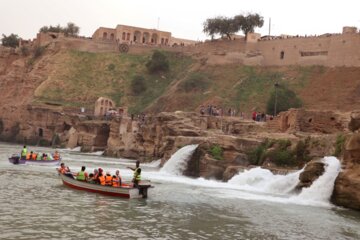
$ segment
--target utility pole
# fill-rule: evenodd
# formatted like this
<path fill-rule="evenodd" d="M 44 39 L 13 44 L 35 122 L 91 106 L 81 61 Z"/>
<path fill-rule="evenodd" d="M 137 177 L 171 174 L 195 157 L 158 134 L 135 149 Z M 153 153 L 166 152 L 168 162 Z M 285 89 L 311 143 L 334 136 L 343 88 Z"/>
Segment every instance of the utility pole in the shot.
<path fill-rule="evenodd" d="M 271 18 L 269 18 L 269 31 L 268 36 L 270 36 L 271 32 Z"/>
<path fill-rule="evenodd" d="M 277 113 L 277 89 L 279 86 L 278 82 L 277 81 L 274 85 L 275 89 L 275 94 L 274 109 L 274 117 L 276 117 Z"/>

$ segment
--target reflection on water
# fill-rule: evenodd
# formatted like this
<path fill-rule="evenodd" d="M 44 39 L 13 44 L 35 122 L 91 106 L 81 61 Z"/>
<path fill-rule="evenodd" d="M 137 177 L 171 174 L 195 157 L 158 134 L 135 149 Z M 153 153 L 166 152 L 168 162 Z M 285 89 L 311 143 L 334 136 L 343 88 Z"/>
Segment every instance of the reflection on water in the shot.
<path fill-rule="evenodd" d="M 223 191 L 221 187 L 208 188 L 203 180 L 192 180 L 191 184 L 180 182 L 168 175 L 164 175 L 155 168 L 144 166 L 143 176 L 152 176 L 155 187 L 149 191 L 149 199 L 122 199 L 74 190 L 63 186 L 58 177 L 54 167 L 10 165 L 6 158 L 21 148 L 21 146 L 0 144 L 0 180 L 1 184 L 0 205 L 0 239 L 76 239 L 96 237 L 111 239 L 360 239 L 360 214 L 354 211 L 336 208 L 326 208 L 265 201 L 263 198 L 248 200 L 237 197 L 248 193 L 235 189 Z M 74 171 L 80 169 L 80 165 L 86 165 L 90 171 L 99 166 L 112 171 L 119 168 L 124 178 L 131 178 L 131 172 L 125 166 L 134 165 L 134 161 L 109 158 L 93 155 L 84 155 L 62 150 L 63 159 Z M 40 149 L 45 152 L 53 149 Z"/>

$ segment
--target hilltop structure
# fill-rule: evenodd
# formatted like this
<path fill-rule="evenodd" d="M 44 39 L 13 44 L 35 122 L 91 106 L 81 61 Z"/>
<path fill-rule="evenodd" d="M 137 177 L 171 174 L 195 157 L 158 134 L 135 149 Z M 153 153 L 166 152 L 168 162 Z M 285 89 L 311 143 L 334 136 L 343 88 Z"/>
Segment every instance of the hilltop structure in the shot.
<path fill-rule="evenodd" d="M 161 45 L 169 46 L 178 45 L 185 46 L 195 44 L 195 41 L 191 40 L 172 37 L 171 32 L 156 30 L 158 29 L 150 29 L 132 26 L 122 25 L 117 25 L 116 28 L 109 28 L 101 27 L 96 30 L 92 36 L 92 39 L 97 40 L 111 41 L 112 42 L 131 44 L 138 44 Z"/>

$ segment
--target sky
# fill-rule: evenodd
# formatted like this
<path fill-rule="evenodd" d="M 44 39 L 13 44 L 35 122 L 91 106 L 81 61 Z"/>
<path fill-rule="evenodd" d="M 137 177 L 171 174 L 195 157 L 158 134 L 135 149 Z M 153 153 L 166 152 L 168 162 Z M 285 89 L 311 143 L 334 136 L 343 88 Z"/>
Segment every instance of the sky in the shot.
<path fill-rule="evenodd" d="M 291 35 L 318 35 L 326 33 L 342 33 L 342 26 L 354 26 L 360 29 L 360 0 L 266 0 L 180 0 L 176 1 L 170 0 L 48 0 L 0 0 L 1 11 L 0 16 L 0 34 L 8 35 L 14 33 L 24 39 L 34 39 L 41 26 L 56 25 L 66 26 L 69 21 L 80 27 L 80 35 L 90 37 L 98 27 L 105 27 L 114 28 L 119 24 L 162 30 L 171 32 L 173 37 L 195 40 L 204 40 L 210 38 L 202 32 L 203 22 L 207 19 L 219 16 L 232 17 L 239 14 L 258 13 L 264 17 L 265 22 L 263 27 L 254 30 L 262 35 L 268 35 L 270 26 L 270 35 L 286 34 Z M 271 24 L 268 23 L 271 18 Z"/>

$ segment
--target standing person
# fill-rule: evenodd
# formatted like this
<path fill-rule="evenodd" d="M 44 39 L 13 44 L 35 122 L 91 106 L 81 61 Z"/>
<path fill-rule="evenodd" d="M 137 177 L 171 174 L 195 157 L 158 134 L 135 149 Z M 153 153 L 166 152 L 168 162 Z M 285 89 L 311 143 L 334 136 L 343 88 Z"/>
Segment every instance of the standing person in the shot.
<path fill-rule="evenodd" d="M 133 182 L 135 187 L 137 187 L 138 183 L 141 179 L 141 173 L 140 162 L 138 159 L 136 162 L 136 166 L 135 168 L 127 167 L 128 168 L 134 171 L 133 176 L 132 182 Z"/>
<path fill-rule="evenodd" d="M 27 153 L 27 149 L 26 145 L 24 145 L 22 150 L 21 153 L 21 159 L 26 159 Z"/>

